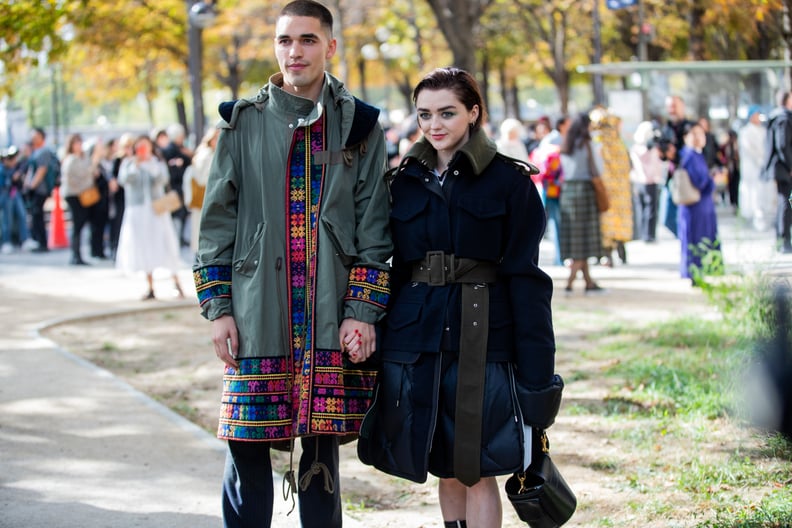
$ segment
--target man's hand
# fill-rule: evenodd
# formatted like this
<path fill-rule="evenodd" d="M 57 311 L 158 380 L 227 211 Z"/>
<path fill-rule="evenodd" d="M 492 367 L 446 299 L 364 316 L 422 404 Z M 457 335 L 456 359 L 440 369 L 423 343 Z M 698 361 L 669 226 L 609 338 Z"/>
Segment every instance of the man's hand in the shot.
<path fill-rule="evenodd" d="M 216 356 L 227 365 L 235 369 L 239 368 L 237 357 L 239 344 L 238 339 L 238 333 L 234 318 L 230 315 L 224 315 L 212 321 L 212 339 Z"/>
<path fill-rule="evenodd" d="M 351 318 L 347 318 L 342 321 L 339 331 L 339 339 L 342 352 L 347 352 L 352 363 L 361 363 L 367 360 L 376 350 L 376 334 L 374 326 L 371 324 L 361 322 Z"/>

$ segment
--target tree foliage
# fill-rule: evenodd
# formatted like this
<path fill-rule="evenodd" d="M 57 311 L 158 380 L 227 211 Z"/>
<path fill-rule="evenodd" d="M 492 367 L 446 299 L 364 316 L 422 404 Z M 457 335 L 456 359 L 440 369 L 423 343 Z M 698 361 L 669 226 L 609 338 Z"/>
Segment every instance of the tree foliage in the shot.
<path fill-rule="evenodd" d="M 353 88 L 369 89 L 374 85 L 394 84 L 408 107 L 411 88 L 422 73 L 433 67 L 452 64 L 475 72 L 489 91 L 489 73 L 496 73 L 505 105 L 514 105 L 512 113 L 519 111 L 515 96 L 522 85 L 552 84 L 556 89 L 562 110 L 566 110 L 571 86 L 579 76 L 575 67 L 591 62 L 593 0 L 411 0 L 407 2 L 386 2 L 382 0 L 327 0 L 335 15 L 339 51 L 332 70 Z M 28 69 L 42 63 L 59 63 L 63 76 L 77 98 L 98 105 L 111 101 L 131 100 L 142 95 L 149 101 L 168 93 L 178 100 L 187 87 L 187 0 L 8 0 L 0 3 L 0 88 L 12 94 L 15 80 Z M 781 58 L 791 32 L 783 30 L 783 10 L 792 8 L 792 0 L 643 0 L 648 60 L 761 59 Z M 271 34 L 280 5 L 254 0 L 215 0 L 219 15 L 212 26 L 203 30 L 205 84 L 225 88 L 233 99 L 264 83 L 276 67 L 272 53 Z M 602 0 L 600 4 L 603 62 L 628 61 L 637 56 L 640 31 L 637 7 L 609 11 Z M 377 54 L 366 59 L 361 51 L 365 48 Z"/>

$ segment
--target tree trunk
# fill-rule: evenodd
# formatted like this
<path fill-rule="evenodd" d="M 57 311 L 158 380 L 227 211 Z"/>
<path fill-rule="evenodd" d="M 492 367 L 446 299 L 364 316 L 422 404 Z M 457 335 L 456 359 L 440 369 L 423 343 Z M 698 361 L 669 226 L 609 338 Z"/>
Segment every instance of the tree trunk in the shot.
<path fill-rule="evenodd" d="M 487 7 L 491 4 L 493 0 L 427 0 L 437 20 L 438 25 L 446 40 L 453 55 L 454 66 L 465 70 L 476 76 L 476 62 L 477 40 L 480 24 L 480 19 Z"/>

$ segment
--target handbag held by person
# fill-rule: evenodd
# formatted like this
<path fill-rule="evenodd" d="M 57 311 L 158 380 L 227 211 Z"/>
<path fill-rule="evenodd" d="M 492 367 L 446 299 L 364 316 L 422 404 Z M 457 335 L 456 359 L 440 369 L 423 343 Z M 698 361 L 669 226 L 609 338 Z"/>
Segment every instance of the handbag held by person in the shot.
<path fill-rule="evenodd" d="M 538 442 L 534 441 L 533 445 L 541 448 L 534 448 L 530 465 L 525 471 L 513 474 L 505 483 L 505 491 L 520 519 L 532 528 L 556 528 L 561 526 L 571 518 L 577 506 L 576 497 L 549 456 L 549 448 L 546 432 L 542 431 Z"/>
<path fill-rule="evenodd" d="M 674 170 L 669 186 L 672 200 L 676 205 L 691 205 L 698 202 L 701 198 L 700 190 L 692 184 L 690 177 L 686 169 L 682 168 L 678 168 Z"/>
<path fill-rule="evenodd" d="M 590 178 L 594 190 L 595 198 L 598 212 L 603 213 L 607 211 L 610 207 L 608 192 L 600 176 Z"/>
<path fill-rule="evenodd" d="M 152 207 L 155 213 L 158 215 L 175 211 L 181 207 L 181 200 L 178 194 L 175 190 L 170 190 L 160 197 L 152 201 Z"/>
<path fill-rule="evenodd" d="M 95 185 L 77 194 L 80 205 L 84 208 L 88 208 L 91 207 L 100 201 L 101 196 L 99 190 Z"/>

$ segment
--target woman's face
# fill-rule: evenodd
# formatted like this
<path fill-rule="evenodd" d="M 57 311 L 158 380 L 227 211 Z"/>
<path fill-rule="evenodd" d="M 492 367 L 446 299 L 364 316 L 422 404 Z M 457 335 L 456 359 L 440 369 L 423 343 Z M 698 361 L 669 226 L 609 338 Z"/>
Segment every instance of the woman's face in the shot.
<path fill-rule="evenodd" d="M 706 144 L 706 137 L 704 129 L 699 125 L 693 126 L 685 137 L 686 144 L 695 149 L 702 149 Z"/>
<path fill-rule="evenodd" d="M 134 152 L 136 156 L 140 159 L 145 160 L 151 157 L 152 150 L 152 146 L 150 142 L 146 140 L 140 140 L 134 144 Z"/>
<path fill-rule="evenodd" d="M 432 146 L 439 152 L 454 153 L 468 141 L 470 126 L 477 120 L 479 113 L 478 105 L 469 111 L 450 89 L 431 90 L 423 89 L 416 98 L 416 108 L 419 127 Z"/>

